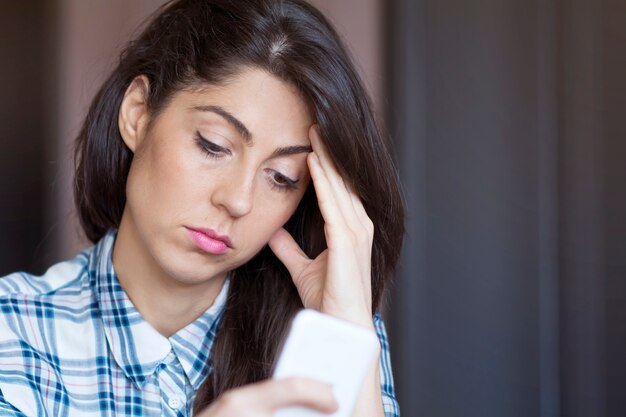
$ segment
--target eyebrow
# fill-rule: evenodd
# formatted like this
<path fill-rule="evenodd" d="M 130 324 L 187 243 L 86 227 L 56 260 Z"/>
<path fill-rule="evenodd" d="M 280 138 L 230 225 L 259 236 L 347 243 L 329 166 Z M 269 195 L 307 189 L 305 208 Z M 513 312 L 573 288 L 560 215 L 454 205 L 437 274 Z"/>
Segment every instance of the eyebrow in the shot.
<path fill-rule="evenodd" d="M 270 155 L 269 159 L 276 157 L 288 155 L 293 155 L 303 153 L 308 153 L 313 152 L 312 146 L 288 146 L 286 147 L 282 147 L 278 148 Z"/>
<path fill-rule="evenodd" d="M 191 109 L 204 112 L 210 112 L 215 113 L 221 116 L 229 122 L 238 132 L 243 138 L 245 143 L 250 146 L 253 144 L 252 139 L 252 135 L 243 123 L 233 115 L 223 108 L 218 106 L 210 105 L 205 106 L 195 106 Z"/>
<path fill-rule="evenodd" d="M 242 122 L 229 112 L 220 106 L 210 105 L 205 105 L 201 106 L 195 106 L 191 109 L 204 112 L 211 112 L 220 115 L 234 127 L 244 140 L 247 146 L 252 146 L 253 144 L 252 136 L 250 132 Z M 288 146 L 286 147 L 281 147 L 274 150 L 270 157 L 271 158 L 282 156 L 313 152 L 312 146 Z"/>

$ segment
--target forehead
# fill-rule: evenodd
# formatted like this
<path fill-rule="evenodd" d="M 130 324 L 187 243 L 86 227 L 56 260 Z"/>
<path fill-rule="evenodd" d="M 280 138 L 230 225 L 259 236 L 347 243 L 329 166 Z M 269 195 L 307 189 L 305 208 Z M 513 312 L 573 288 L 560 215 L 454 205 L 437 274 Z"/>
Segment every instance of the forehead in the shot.
<path fill-rule="evenodd" d="M 313 113 L 307 101 L 294 86 L 264 71 L 256 69 L 248 69 L 229 79 L 227 83 L 216 85 L 203 84 L 181 91 L 174 100 L 177 108 L 182 110 L 191 117 L 202 118 L 210 117 L 214 119 L 215 115 L 208 115 L 197 109 L 213 106 L 218 106 L 234 116 L 243 123 L 253 136 L 284 133 L 293 136 L 296 132 L 300 136 L 302 131 L 307 132 L 309 127 L 314 123 Z"/>

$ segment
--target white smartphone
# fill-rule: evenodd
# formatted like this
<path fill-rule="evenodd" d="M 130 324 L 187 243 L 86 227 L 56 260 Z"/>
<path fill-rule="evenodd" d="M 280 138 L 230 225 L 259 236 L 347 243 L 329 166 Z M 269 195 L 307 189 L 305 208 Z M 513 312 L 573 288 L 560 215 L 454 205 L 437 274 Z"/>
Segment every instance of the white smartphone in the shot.
<path fill-rule="evenodd" d="M 283 346 L 272 377 L 278 379 L 289 377 L 304 377 L 314 379 L 331 385 L 339 407 L 332 417 L 350 417 L 367 372 L 374 360 L 379 342 L 374 331 L 310 309 L 299 311 L 292 322 L 290 332 Z M 274 417 L 315 417 L 330 416 L 304 407 L 285 407 L 274 413 Z"/>

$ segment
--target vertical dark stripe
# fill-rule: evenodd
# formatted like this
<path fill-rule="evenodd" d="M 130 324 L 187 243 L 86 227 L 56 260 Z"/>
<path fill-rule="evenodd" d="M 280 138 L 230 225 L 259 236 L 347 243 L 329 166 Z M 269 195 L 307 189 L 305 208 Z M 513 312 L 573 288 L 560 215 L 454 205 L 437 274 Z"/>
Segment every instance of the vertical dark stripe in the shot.
<path fill-rule="evenodd" d="M 39 273 L 45 270 L 39 251 L 43 232 L 44 201 L 42 197 L 44 189 L 44 149 L 47 131 L 44 121 L 46 113 L 44 79 L 47 66 L 44 60 L 45 54 L 41 46 L 44 40 L 45 12 L 45 2 L 31 1 L 2 2 L 0 14 L 0 53 L 3 61 L 0 67 L 0 89 L 2 96 L 0 105 L 0 276 L 19 270 L 27 270 Z"/>
<path fill-rule="evenodd" d="M 425 244 L 424 240 L 425 198 L 424 188 L 425 174 L 425 39 L 426 24 L 424 0 L 407 1 L 385 1 L 386 13 L 385 25 L 387 52 L 385 59 L 388 98 L 387 117 L 394 142 L 406 206 L 406 235 L 398 273 L 398 279 L 392 295 L 390 337 L 392 361 L 401 411 L 403 415 L 415 415 L 420 408 L 420 399 L 427 390 L 425 385 L 429 382 L 421 377 L 420 360 L 425 356 L 419 353 L 424 347 L 421 325 L 424 321 L 423 304 L 418 301 L 423 292 L 421 286 L 425 279 Z"/>
<path fill-rule="evenodd" d="M 602 70 L 601 66 L 602 46 L 600 40 L 600 6 L 598 2 L 583 0 L 561 0 L 559 11 L 559 173 L 560 177 L 559 200 L 561 306 L 561 363 L 562 413 L 569 417 L 606 416 L 605 386 L 604 273 L 604 238 L 602 166 L 603 138 L 602 117 Z"/>
<path fill-rule="evenodd" d="M 604 82 L 603 87 L 603 132 L 605 139 L 604 157 L 605 195 L 604 209 L 605 213 L 606 293 L 606 315 L 607 417 L 626 417 L 626 0 L 602 0 L 603 55 L 602 57 Z"/>
<path fill-rule="evenodd" d="M 558 221 L 558 138 L 557 112 L 556 5 L 554 0 L 536 0 L 537 28 L 535 43 L 537 47 L 537 127 L 538 163 L 538 257 L 540 321 L 539 325 L 540 337 L 540 403 L 541 417 L 560 417 L 559 344 L 559 312 Z"/>

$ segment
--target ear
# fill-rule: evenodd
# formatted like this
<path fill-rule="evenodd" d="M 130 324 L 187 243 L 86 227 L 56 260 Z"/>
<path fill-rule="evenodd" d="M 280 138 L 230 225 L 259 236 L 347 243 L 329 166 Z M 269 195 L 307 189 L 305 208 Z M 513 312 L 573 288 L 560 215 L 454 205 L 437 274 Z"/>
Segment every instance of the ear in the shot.
<path fill-rule="evenodd" d="M 149 118 L 149 114 L 147 104 L 147 99 L 149 91 L 149 82 L 146 76 L 141 75 L 132 80 L 126 91 L 120 107 L 118 118 L 118 125 L 121 136 L 128 148 L 134 153 L 142 141 Z"/>

